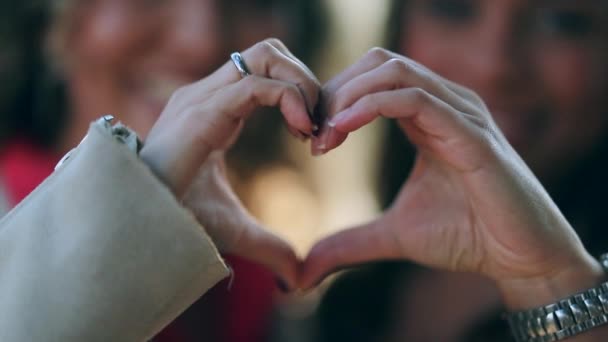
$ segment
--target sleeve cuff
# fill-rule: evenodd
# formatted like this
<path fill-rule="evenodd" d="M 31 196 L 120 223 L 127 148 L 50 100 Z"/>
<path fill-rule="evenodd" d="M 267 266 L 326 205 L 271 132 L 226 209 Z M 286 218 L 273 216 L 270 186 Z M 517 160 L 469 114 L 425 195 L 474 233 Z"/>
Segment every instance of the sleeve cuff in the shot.
<path fill-rule="evenodd" d="M 180 205 L 171 192 L 161 183 L 138 157 L 97 124 L 93 124 L 86 139 L 73 153 L 68 161 L 0 222 L 0 294 L 0 317 L 0 341 L 38 340 L 57 341 L 131 341 L 148 339 L 174 319 L 206 291 L 230 273 L 208 235 L 191 213 Z"/>

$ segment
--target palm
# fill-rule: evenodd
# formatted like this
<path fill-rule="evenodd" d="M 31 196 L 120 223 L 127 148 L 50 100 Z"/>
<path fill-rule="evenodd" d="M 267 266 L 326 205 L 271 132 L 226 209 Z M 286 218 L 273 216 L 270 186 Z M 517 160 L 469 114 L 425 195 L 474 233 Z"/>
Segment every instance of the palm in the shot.
<path fill-rule="evenodd" d="M 412 173 L 392 207 L 386 214 L 386 223 L 394 230 L 405 257 L 427 265 L 455 271 L 467 271 L 487 274 L 496 279 L 525 274 L 533 277 L 535 270 L 542 269 L 554 259 L 542 245 L 550 238 L 553 245 L 570 248 L 574 234 L 551 234 L 544 228 L 561 229 L 568 226 L 564 219 L 534 177 L 512 150 L 501 135 L 496 134 L 494 148 L 488 151 L 464 141 L 437 142 L 427 136 L 428 141 L 418 141 L 422 148 Z M 433 149 L 431 154 L 426 148 Z"/>
<path fill-rule="evenodd" d="M 226 176 L 224 157 L 224 152 L 219 151 L 213 153 L 203 165 L 194 181 L 190 186 L 184 200 L 185 205 L 189 207 L 217 245 L 220 251 L 241 256 L 266 266 L 270 269 L 287 284 L 294 284 L 296 280 L 297 257 L 291 248 L 285 241 L 265 230 L 249 213 L 233 191 Z"/>
<path fill-rule="evenodd" d="M 440 169 L 438 165 L 419 156 L 412 174 L 392 206 L 385 215 L 389 227 L 393 230 L 401 251 L 415 261 L 433 266 L 444 267 L 451 269 L 461 269 L 473 264 L 480 258 L 475 247 L 476 223 L 465 191 L 459 183 L 452 181 L 445 171 Z"/>
<path fill-rule="evenodd" d="M 205 163 L 189 189 L 184 199 L 185 204 L 191 209 L 197 218 L 217 243 L 220 250 L 225 251 L 231 251 L 237 243 L 246 226 L 246 221 L 253 220 L 247 213 L 233 192 L 226 178 L 223 153 L 214 152 Z"/>
<path fill-rule="evenodd" d="M 426 265 L 447 270 L 482 273 L 496 280 L 538 276 L 543 272 L 563 263 L 554 256 L 555 249 L 547 249 L 546 245 L 560 247 L 564 255 L 578 255 L 566 252 L 581 247 L 576 236 L 538 182 L 500 134 L 492 135 L 493 143 L 483 145 L 469 138 L 439 139 L 431 135 L 420 134 L 404 120 L 402 125 L 406 133 L 419 149 L 415 167 L 392 206 L 378 220 L 339 233 L 320 241 L 311 251 L 304 267 L 303 286 L 308 287 L 321 277 L 338 268 L 350 265 L 384 259 L 407 259 Z"/>

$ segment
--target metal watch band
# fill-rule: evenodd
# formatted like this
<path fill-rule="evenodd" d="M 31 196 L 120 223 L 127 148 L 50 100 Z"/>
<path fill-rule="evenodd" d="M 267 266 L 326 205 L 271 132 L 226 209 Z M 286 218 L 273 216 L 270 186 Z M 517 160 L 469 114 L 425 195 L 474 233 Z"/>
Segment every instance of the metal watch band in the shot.
<path fill-rule="evenodd" d="M 528 310 L 507 314 L 507 318 L 512 332 L 517 342 L 545 342 L 558 341 L 581 333 L 598 326 L 608 323 L 608 281 L 595 288 L 590 289 L 554 303 L 544 306 Z M 599 258 L 604 269 L 608 274 L 608 254 L 604 254 Z"/>

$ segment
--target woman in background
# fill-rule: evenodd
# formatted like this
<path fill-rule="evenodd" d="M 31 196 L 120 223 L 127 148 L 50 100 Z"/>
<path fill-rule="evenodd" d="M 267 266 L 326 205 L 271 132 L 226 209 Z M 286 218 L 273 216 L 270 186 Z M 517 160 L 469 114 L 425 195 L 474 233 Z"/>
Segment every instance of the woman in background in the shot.
<path fill-rule="evenodd" d="M 8 204 L 13 207 L 48 176 L 61 156 L 78 143 L 89 127 L 89 123 L 102 114 L 110 113 L 145 137 L 173 92 L 180 87 L 204 77 L 224 63 L 231 52 L 241 50 L 266 37 L 278 36 L 294 47 L 294 53 L 306 59 L 312 57 L 324 30 L 323 9 L 319 1 L 256 1 L 172 0 L 154 1 L 132 0 L 65 0 L 11 4 L 18 10 L 3 12 L 7 17 L 4 37 L 13 41 L 15 55 L 8 58 L 7 64 L 16 63 L 5 69 L 8 82 L 2 82 L 2 87 L 12 86 L 1 94 L 10 94 L 2 104 L 3 149 L 0 158 L 0 182 Z M 240 258 L 229 259 L 235 275 L 229 290 L 227 283 L 221 284 L 205 300 L 207 305 L 197 304 L 158 337 L 158 341 L 200 341 L 200 332 L 205 330 L 205 338 L 220 341 L 261 341 L 267 333 L 276 285 L 287 287 L 291 286 L 265 268 Z M 264 116 L 263 120 L 255 119 L 248 125 L 229 159 L 238 171 L 239 180 L 247 182 L 260 165 L 283 162 L 283 152 L 277 148 L 282 124 L 280 120 Z"/>
<path fill-rule="evenodd" d="M 470 88 L 480 94 L 507 139 L 542 182 L 594 256 L 605 252 L 608 245 L 608 234 L 604 232 L 605 217 L 603 203 L 608 186 L 604 179 L 608 166 L 608 124 L 606 92 L 608 88 L 608 2 L 602 1 L 448 0 L 394 0 L 389 25 L 391 48 L 419 62 L 446 78 Z M 337 280 L 326 296 L 320 310 L 322 340 L 379 341 L 490 341 L 509 340 L 509 334 L 499 314 L 503 311 L 499 296 L 493 284 L 482 278 L 463 274 L 433 271 L 418 266 L 393 263 L 356 271 Z M 386 206 L 391 203 L 412 167 L 414 151 L 397 125 L 391 125 L 382 182 Z M 351 329 L 351 321 L 364 322 Z M 360 300 L 352 301 L 353 291 Z M 423 307 L 443 309 L 424 311 Z"/>

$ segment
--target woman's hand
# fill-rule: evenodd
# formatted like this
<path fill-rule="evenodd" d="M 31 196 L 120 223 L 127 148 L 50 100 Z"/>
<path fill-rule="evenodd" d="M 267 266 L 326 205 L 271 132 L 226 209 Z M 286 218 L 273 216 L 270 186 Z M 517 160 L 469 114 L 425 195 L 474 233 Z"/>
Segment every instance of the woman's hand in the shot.
<path fill-rule="evenodd" d="M 320 138 L 321 144 L 317 148 L 329 151 L 343 142 L 347 135 L 381 116 L 397 120 L 403 131 L 418 150 L 414 168 L 393 205 L 376 221 L 338 233 L 319 242 L 311 251 L 304 265 L 300 285 L 305 288 L 311 287 L 331 272 L 345 266 L 382 259 L 405 259 L 446 270 L 481 273 L 496 281 L 510 307 L 514 308 L 544 303 L 552 295 L 569 295 L 579 289 L 597 285 L 601 276 L 600 265 L 588 255 L 575 233 L 536 178 L 503 137 L 480 98 L 471 91 L 442 78 L 420 65 L 402 56 L 380 49 L 374 49 L 357 63 L 329 82 L 324 88 L 330 119 Z"/>
<path fill-rule="evenodd" d="M 179 199 L 183 195 L 207 157 L 214 151 L 227 149 L 236 139 L 245 119 L 256 109 L 263 106 L 279 107 L 291 132 L 295 135 L 302 137 L 312 135 L 313 126 L 309 114 L 316 104 L 320 88 L 319 83 L 311 72 L 287 50 L 281 42 L 275 39 L 270 39 L 255 45 L 241 54 L 253 75 L 242 78 L 232 62 L 228 62 L 216 72 L 200 81 L 177 90 L 148 135 L 141 156 L 170 187 Z"/>
<path fill-rule="evenodd" d="M 151 168 L 194 213 L 222 252 L 228 252 L 251 259 L 269 267 L 290 289 L 295 286 L 298 261 L 290 246 L 282 240 L 263 229 L 244 208 L 232 190 L 225 176 L 223 152 L 235 141 L 246 118 L 256 109 L 262 106 L 279 106 L 291 133 L 301 138 L 311 136 L 313 129 L 310 113 L 317 103 L 320 86 L 318 81 L 308 68 L 293 56 L 281 42 L 274 38 L 260 43 L 245 51 L 242 55 L 252 75 L 242 78 L 231 60 L 207 78 L 178 90 L 168 104 L 148 136 L 140 156 Z"/>

